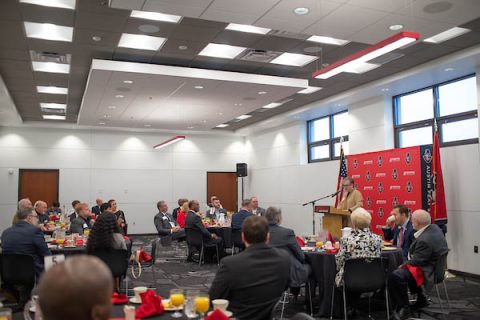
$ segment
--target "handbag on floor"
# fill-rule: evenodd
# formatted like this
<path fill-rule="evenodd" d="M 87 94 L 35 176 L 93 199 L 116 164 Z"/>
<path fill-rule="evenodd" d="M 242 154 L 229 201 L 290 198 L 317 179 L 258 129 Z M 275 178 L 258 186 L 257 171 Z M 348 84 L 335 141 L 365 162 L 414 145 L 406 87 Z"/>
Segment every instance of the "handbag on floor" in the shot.
<path fill-rule="evenodd" d="M 132 276 L 134 279 L 138 279 L 141 275 L 142 271 L 142 263 L 144 262 L 148 262 L 152 260 L 152 257 L 146 253 L 144 249 L 140 249 L 133 252 L 130 258 L 131 266 L 131 270 Z M 139 266 L 138 267 L 138 274 L 135 274 L 135 265 Z"/>

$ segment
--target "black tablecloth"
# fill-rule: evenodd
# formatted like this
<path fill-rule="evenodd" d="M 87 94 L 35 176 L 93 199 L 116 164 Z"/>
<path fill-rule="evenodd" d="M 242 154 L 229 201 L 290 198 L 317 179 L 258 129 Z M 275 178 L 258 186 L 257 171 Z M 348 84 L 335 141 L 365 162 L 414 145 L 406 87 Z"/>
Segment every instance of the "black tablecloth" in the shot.
<path fill-rule="evenodd" d="M 112 314 L 112 318 L 124 318 L 124 314 L 123 309 L 124 305 L 114 305 L 113 307 Z M 150 319 L 154 320 L 165 319 L 173 319 L 171 315 L 172 315 L 173 312 L 166 312 L 163 314 L 158 316 L 147 318 Z M 186 319 L 188 318 L 184 315 L 180 318 L 175 318 L 178 319 Z M 138 306 L 140 305 L 135 305 L 136 308 L 140 307 Z"/>
<path fill-rule="evenodd" d="M 319 288 L 319 315 L 324 316 L 330 316 L 332 292 L 336 274 L 336 268 L 335 255 L 323 252 L 307 252 L 305 253 L 307 261 L 312 266 L 312 271 L 316 284 Z M 387 258 L 388 258 L 389 268 L 390 273 L 403 263 L 402 250 L 398 249 L 390 251 L 382 251 L 381 256 Z M 336 296 L 334 301 L 339 301 Z M 335 305 L 339 305 L 336 302 Z"/>
<path fill-rule="evenodd" d="M 86 254 L 86 247 L 84 246 L 78 246 L 80 247 L 70 248 L 66 248 L 62 247 L 51 249 L 50 250 L 54 255 L 58 254 L 62 254 L 66 256 L 78 254 Z"/>
<path fill-rule="evenodd" d="M 224 248 L 231 248 L 232 246 L 232 242 L 231 235 L 232 237 L 232 232 L 230 227 L 208 227 L 207 229 L 212 233 L 216 234 L 217 236 L 222 237 L 224 246 Z"/>

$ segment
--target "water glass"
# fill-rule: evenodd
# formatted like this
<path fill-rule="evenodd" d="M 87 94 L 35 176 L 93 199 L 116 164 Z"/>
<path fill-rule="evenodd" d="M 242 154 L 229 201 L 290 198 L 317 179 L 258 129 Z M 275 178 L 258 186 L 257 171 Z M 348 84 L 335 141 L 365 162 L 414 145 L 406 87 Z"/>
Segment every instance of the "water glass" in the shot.
<path fill-rule="evenodd" d="M 186 291 L 186 299 L 184 312 L 188 319 L 197 318 L 197 314 L 195 304 L 195 299 L 199 294 L 199 290 L 194 289 L 190 289 Z"/>

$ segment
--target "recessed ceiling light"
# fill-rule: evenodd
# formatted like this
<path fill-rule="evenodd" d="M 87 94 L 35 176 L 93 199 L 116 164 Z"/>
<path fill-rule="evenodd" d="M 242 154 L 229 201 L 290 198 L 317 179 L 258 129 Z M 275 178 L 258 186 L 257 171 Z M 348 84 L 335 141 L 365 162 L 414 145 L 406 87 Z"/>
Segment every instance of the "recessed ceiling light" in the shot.
<path fill-rule="evenodd" d="M 148 24 L 145 24 L 138 26 L 138 30 L 139 30 L 143 33 L 156 33 L 160 31 L 160 27 L 156 25 Z"/>
<path fill-rule="evenodd" d="M 224 44 L 220 44 L 210 43 L 198 54 L 201 56 L 208 56 L 212 57 L 229 59 L 233 59 L 236 57 L 246 49 L 245 47 L 233 46 Z"/>
<path fill-rule="evenodd" d="M 222 112 L 218 112 L 217 115 L 221 115 L 220 116 L 224 114 Z"/>
<path fill-rule="evenodd" d="M 131 84 L 134 82 L 131 80 L 124 80 L 123 83 L 127 84 Z"/>
<path fill-rule="evenodd" d="M 242 120 L 252 117 L 251 115 L 242 115 L 237 117 L 236 118 L 236 119 L 241 120 Z"/>
<path fill-rule="evenodd" d="M 145 124 L 144 127 L 151 127 L 151 124 Z"/>
<path fill-rule="evenodd" d="M 454 68 L 450 67 L 448 67 L 444 69 L 445 72 L 449 72 L 454 70 Z"/>
<path fill-rule="evenodd" d="M 393 24 L 395 25 L 390 25 L 389 28 L 389 30 L 393 31 L 397 31 L 403 29 L 404 26 L 400 24 Z"/>
<path fill-rule="evenodd" d="M 229 126 L 229 124 L 221 124 L 216 126 L 218 128 L 224 128 Z"/>
<path fill-rule="evenodd" d="M 187 129 L 194 129 L 196 127 L 192 126 L 188 126 Z"/>
<path fill-rule="evenodd" d="M 258 94 L 260 95 L 264 95 L 268 93 L 265 91 L 259 91 Z"/>
<path fill-rule="evenodd" d="M 20 3 L 24 3 L 43 6 L 59 8 L 67 9 L 71 9 L 74 10 L 75 8 L 75 4 L 76 0 L 20 0 Z"/>
<path fill-rule="evenodd" d="M 58 41 L 62 41 L 71 42 L 73 35 L 73 27 L 62 26 L 46 23 L 24 22 L 25 29 L 27 37 L 47 40 Z"/>
<path fill-rule="evenodd" d="M 272 109 L 277 107 L 281 105 L 282 105 L 282 103 L 274 102 L 275 103 L 270 103 L 266 105 L 265 105 L 261 108 L 268 109 Z"/>
<path fill-rule="evenodd" d="M 297 92 L 299 94 L 310 94 L 318 91 L 322 89 L 322 87 L 316 87 L 310 86 L 306 88 Z"/>
<path fill-rule="evenodd" d="M 197 85 L 193 87 L 196 89 L 203 89 L 204 87 L 200 85 Z"/>
<path fill-rule="evenodd" d="M 63 87 L 49 86 L 37 86 L 37 92 L 41 93 L 52 94 L 68 94 L 68 88 Z"/>
<path fill-rule="evenodd" d="M 234 106 L 242 106 L 242 103 L 235 103 Z"/>
<path fill-rule="evenodd" d="M 438 34 L 423 40 L 425 42 L 437 44 L 446 41 L 464 34 L 469 32 L 472 30 L 465 28 L 458 27 L 454 27 Z"/>
<path fill-rule="evenodd" d="M 298 7 L 293 10 L 294 13 L 298 15 L 305 15 L 309 13 L 309 9 L 305 7 Z"/>
<path fill-rule="evenodd" d="M 309 41 L 319 43 L 342 46 L 348 44 L 350 41 L 342 39 L 335 38 L 326 36 L 320 36 L 314 35 L 310 37 L 306 40 Z"/>
<path fill-rule="evenodd" d="M 182 18 L 182 16 L 166 14 L 157 12 L 140 11 L 136 10 L 132 10 L 130 17 L 148 20 L 160 21 L 174 23 L 179 23 Z"/>
<path fill-rule="evenodd" d="M 189 47 L 185 45 L 182 45 L 178 46 L 178 49 L 181 50 L 187 50 L 188 48 Z"/>
<path fill-rule="evenodd" d="M 62 115 L 42 115 L 43 119 L 48 120 L 65 120 L 66 118 L 66 116 Z"/>
<path fill-rule="evenodd" d="M 111 115 L 105 114 L 103 117 L 106 119 L 110 119 L 112 116 Z"/>
<path fill-rule="evenodd" d="M 66 104 L 54 103 L 40 103 L 40 107 L 43 109 L 53 109 L 62 110 L 66 110 L 67 106 Z"/>
<path fill-rule="evenodd" d="M 301 54 L 291 53 L 283 53 L 276 58 L 269 62 L 271 63 L 292 66 L 298 66 L 300 67 L 306 65 L 311 62 L 319 58 L 316 56 L 305 55 Z"/>
<path fill-rule="evenodd" d="M 94 35 L 93 37 L 92 35 L 92 40 L 96 42 L 98 42 L 102 40 L 102 37 Z"/>
<path fill-rule="evenodd" d="M 52 62 L 46 62 L 32 61 L 32 66 L 34 71 L 40 72 L 59 73 L 63 73 L 68 74 L 70 70 L 70 66 L 69 64 L 65 64 Z"/>
<path fill-rule="evenodd" d="M 166 40 L 165 38 L 152 36 L 142 35 L 123 33 L 119 42 L 118 47 L 122 47 L 135 49 L 142 50 L 148 50 L 155 51 L 159 50 Z"/>
<path fill-rule="evenodd" d="M 258 27 L 250 25 L 239 24 L 233 23 L 231 23 L 224 29 L 229 30 L 250 33 L 258 34 L 262 34 L 264 35 L 270 32 L 271 30 L 272 29 Z"/>
<path fill-rule="evenodd" d="M 107 123 L 103 122 L 99 122 L 99 125 L 105 125 Z"/>
<path fill-rule="evenodd" d="M 116 106 L 112 105 L 111 105 L 107 107 L 108 109 L 112 110 L 116 109 Z"/>
<path fill-rule="evenodd" d="M 384 92 L 388 92 L 389 90 L 389 88 L 382 88 L 381 91 Z"/>
<path fill-rule="evenodd" d="M 122 95 L 118 94 L 120 95 L 115 95 L 115 98 L 124 98 L 124 95 Z"/>

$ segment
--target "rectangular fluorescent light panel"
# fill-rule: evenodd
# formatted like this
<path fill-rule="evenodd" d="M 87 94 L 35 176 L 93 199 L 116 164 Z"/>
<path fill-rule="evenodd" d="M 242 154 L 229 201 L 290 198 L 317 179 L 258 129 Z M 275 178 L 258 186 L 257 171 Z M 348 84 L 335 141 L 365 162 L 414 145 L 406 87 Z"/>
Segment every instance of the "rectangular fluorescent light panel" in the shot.
<path fill-rule="evenodd" d="M 223 44 L 218 44 L 210 43 L 198 54 L 201 56 L 206 56 L 220 58 L 229 59 L 233 59 L 236 57 L 246 49 L 245 47 L 234 46 Z"/>
<path fill-rule="evenodd" d="M 66 116 L 62 115 L 42 115 L 43 119 L 48 120 L 65 120 L 66 118 Z"/>
<path fill-rule="evenodd" d="M 142 35 L 123 33 L 119 42 L 118 47 L 133 48 L 131 49 L 158 51 L 166 41 L 166 38 Z"/>
<path fill-rule="evenodd" d="M 231 30 L 236 31 L 249 33 L 260 34 L 264 35 L 270 32 L 272 30 L 271 29 L 253 26 L 252 25 L 248 25 L 231 23 L 224 29 L 229 30 Z"/>
<path fill-rule="evenodd" d="M 41 108 L 44 109 L 51 109 L 66 110 L 67 106 L 66 104 L 54 103 L 40 103 Z"/>
<path fill-rule="evenodd" d="M 75 10 L 75 6 L 76 0 L 20 0 L 20 3 L 23 3 L 37 5 L 49 7 L 59 8 Z"/>
<path fill-rule="evenodd" d="M 216 126 L 218 128 L 224 128 L 229 126 L 229 124 L 221 124 Z"/>
<path fill-rule="evenodd" d="M 326 44 L 341 46 L 343 46 L 350 42 L 351 41 L 341 39 L 333 38 L 334 37 L 320 36 L 314 35 L 307 39 L 307 41 L 308 41 Z"/>
<path fill-rule="evenodd" d="M 271 61 L 270 63 L 277 64 L 300 67 L 304 66 L 317 59 L 319 58 L 317 56 L 313 56 L 293 53 L 283 53 L 276 58 Z"/>
<path fill-rule="evenodd" d="M 69 64 L 65 64 L 50 62 L 44 62 L 32 61 L 32 66 L 34 71 L 40 72 L 57 73 L 63 73 L 68 74 L 70 70 L 70 66 Z"/>
<path fill-rule="evenodd" d="M 262 108 L 267 109 L 272 109 L 277 107 L 283 104 L 278 102 L 274 102 L 263 106 Z"/>
<path fill-rule="evenodd" d="M 181 16 L 166 14 L 158 12 L 152 12 L 144 11 L 132 10 L 131 13 L 130 17 L 148 20 L 159 21 L 173 23 L 178 23 L 181 21 L 182 17 L 183 16 Z"/>
<path fill-rule="evenodd" d="M 297 92 L 299 94 L 310 94 L 318 91 L 322 89 L 322 87 L 314 87 L 310 86 L 306 88 Z"/>
<path fill-rule="evenodd" d="M 446 41 L 464 34 L 469 32 L 472 30 L 465 28 L 458 27 L 454 27 L 438 34 L 423 40 L 425 42 L 437 44 Z"/>
<path fill-rule="evenodd" d="M 68 94 L 68 88 L 63 87 L 49 86 L 37 86 L 37 91 L 38 93 L 53 94 L 60 94 L 64 95 Z"/>
<path fill-rule="evenodd" d="M 241 120 L 247 119 L 251 117 L 251 115 L 242 115 L 237 117 L 236 118 L 236 119 Z"/>
<path fill-rule="evenodd" d="M 71 42 L 73 37 L 73 27 L 63 26 L 46 23 L 24 22 L 25 29 L 27 37 L 55 41 L 60 41 Z"/>
<path fill-rule="evenodd" d="M 345 72 L 360 74 L 370 71 L 377 68 L 381 66 L 380 64 L 364 63 L 355 63 L 357 64 L 353 64 L 347 69 L 345 69 Z"/>

